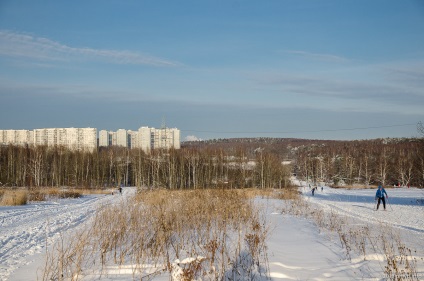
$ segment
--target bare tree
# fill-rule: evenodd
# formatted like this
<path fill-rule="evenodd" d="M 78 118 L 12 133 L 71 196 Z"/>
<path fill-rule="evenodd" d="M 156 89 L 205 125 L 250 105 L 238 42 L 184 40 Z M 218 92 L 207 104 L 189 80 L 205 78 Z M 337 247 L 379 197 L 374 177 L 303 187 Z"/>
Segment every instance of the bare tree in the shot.
<path fill-rule="evenodd" d="M 424 138 L 424 126 L 422 122 L 420 120 L 417 124 L 417 130 Z"/>

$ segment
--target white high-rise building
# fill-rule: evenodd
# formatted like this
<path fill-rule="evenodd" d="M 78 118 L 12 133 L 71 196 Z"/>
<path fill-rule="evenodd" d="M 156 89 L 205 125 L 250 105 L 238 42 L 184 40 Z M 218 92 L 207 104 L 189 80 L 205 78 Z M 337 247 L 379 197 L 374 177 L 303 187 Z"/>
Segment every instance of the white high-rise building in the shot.
<path fill-rule="evenodd" d="M 16 130 L 15 133 L 15 143 L 18 145 L 32 144 L 33 140 L 33 135 L 32 131 L 26 130 Z"/>
<path fill-rule="evenodd" d="M 159 129 L 151 129 L 152 147 L 150 148 L 161 148 L 168 149 L 172 148 L 179 149 L 180 147 L 180 132 L 178 129 L 174 128 L 163 128 Z"/>
<path fill-rule="evenodd" d="M 59 133 L 61 129 L 53 128 L 47 128 L 49 129 L 45 129 L 45 137 L 46 143 L 49 147 L 50 146 L 60 145 L 60 143 L 58 143 L 58 133 Z"/>
<path fill-rule="evenodd" d="M 37 146 L 38 145 L 47 145 L 46 133 L 46 129 L 36 129 L 34 130 L 33 139 L 33 144 Z"/>
<path fill-rule="evenodd" d="M 4 133 L 5 133 L 4 138 L 4 142 L 7 144 L 14 144 L 15 142 L 15 130 L 5 130 Z"/>
<path fill-rule="evenodd" d="M 97 147 L 97 129 L 93 128 L 48 128 L 46 129 L 36 129 L 32 131 L 24 130 L 0 130 L 0 143 L 5 144 L 25 145 L 26 144 L 33 145 L 62 146 L 73 149 L 84 150 L 95 150 Z"/>
<path fill-rule="evenodd" d="M 113 145 L 131 148 L 140 148 L 146 152 L 150 152 L 151 150 L 160 148 L 167 149 L 173 148 L 180 149 L 180 130 L 173 128 L 169 128 L 157 129 L 144 126 L 135 131 L 120 129 L 116 132 L 103 130 L 99 131 L 99 146 L 104 146 L 104 147 Z"/>
<path fill-rule="evenodd" d="M 111 133 L 105 130 L 101 130 L 99 133 L 99 147 L 106 147 L 111 145 Z"/>
<path fill-rule="evenodd" d="M 136 131 L 129 130 L 127 131 L 128 133 L 128 147 L 132 148 L 137 144 L 137 140 L 138 132 Z"/>
<path fill-rule="evenodd" d="M 80 143 L 82 146 L 82 147 L 87 148 L 92 150 L 96 150 L 97 148 L 97 129 L 95 128 L 82 128 L 84 129 L 80 129 L 79 133 Z"/>
<path fill-rule="evenodd" d="M 74 149 L 78 149 L 79 140 L 79 136 L 78 129 L 76 128 L 69 128 L 64 132 L 66 135 L 65 142 L 66 142 L 65 146 Z"/>
<path fill-rule="evenodd" d="M 36 129 L 32 131 L 26 130 L 0 130 L 0 144 L 32 145 L 61 146 L 78 150 L 95 150 L 97 147 L 97 129 L 93 128 L 45 128 L 43 129 Z M 118 146 L 130 148 L 141 148 L 144 152 L 149 152 L 154 149 L 180 149 L 180 130 L 173 128 L 165 128 L 157 129 L 144 126 L 135 131 L 120 129 L 116 132 L 103 130 L 99 131 L 99 147 Z"/>
<path fill-rule="evenodd" d="M 146 127 L 140 127 L 137 134 L 137 141 L 133 148 L 141 148 L 142 150 L 147 152 L 151 151 L 152 147 L 152 138 L 151 140 L 152 132 L 152 128 Z"/>
<path fill-rule="evenodd" d="M 128 147 L 128 134 L 126 130 L 124 129 L 119 129 L 116 133 L 116 145 L 119 146 L 124 147 Z"/>
<path fill-rule="evenodd" d="M 27 130 L 0 130 L 0 144 L 14 144 L 19 145 L 32 144 L 33 134 L 31 131 Z"/>

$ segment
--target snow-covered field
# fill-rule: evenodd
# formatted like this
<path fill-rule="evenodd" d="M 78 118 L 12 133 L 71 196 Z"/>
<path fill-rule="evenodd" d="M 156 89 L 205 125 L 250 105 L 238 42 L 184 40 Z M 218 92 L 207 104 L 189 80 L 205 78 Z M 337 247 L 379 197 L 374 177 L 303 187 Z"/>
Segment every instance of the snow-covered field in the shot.
<path fill-rule="evenodd" d="M 261 199 L 257 201 L 265 207 L 268 221 L 272 226 L 272 231 L 268 241 L 269 274 L 273 280 L 384 280 L 382 257 L 370 257 L 364 258 L 352 256 L 349 261 L 346 256 L 340 242 L 329 233 L 321 230 L 311 221 L 302 217 L 296 217 L 282 213 L 283 202 L 276 200 Z M 0 280 L 22 281 L 27 280 L 37 280 L 43 263 L 43 254 L 47 246 L 51 244 L 63 234 L 77 228 L 90 218 L 96 208 L 104 205 L 117 203 L 134 193 L 135 188 L 125 188 L 123 195 L 95 195 L 85 196 L 79 199 L 64 199 L 41 203 L 32 203 L 25 206 L 13 207 L 0 207 Z M 389 227 L 399 231 L 406 243 L 416 251 L 413 255 L 419 259 L 424 257 L 424 191 L 416 188 L 390 188 L 386 190 L 389 196 L 387 211 L 383 211 L 381 206 L 379 211 L 375 211 L 375 189 L 333 189 L 325 186 L 323 192 L 319 188 L 313 197 L 308 187 L 301 187 L 305 200 L 313 206 L 325 211 L 352 219 L 355 223 L 383 229 Z M 132 280 L 131 270 L 120 269 L 110 268 L 107 280 Z M 424 267 L 418 267 L 418 276 L 424 280 Z"/>
<path fill-rule="evenodd" d="M 324 211 L 325 214 L 333 213 L 343 218 L 348 218 L 349 224 L 345 228 L 358 229 L 368 227 L 374 230 L 373 234 L 380 233 L 392 233 L 399 234 L 404 244 L 412 250 L 412 256 L 418 260 L 416 270 L 419 281 L 424 279 L 424 190 L 415 188 L 386 188 L 389 197 L 386 203 L 386 212 L 381 204 L 376 212 L 375 189 L 334 189 L 325 186 L 322 192 L 320 186 L 314 196 L 308 187 L 304 186 L 301 190 L 305 199 L 312 206 Z M 287 219 L 295 230 L 276 231 L 271 239 L 271 244 L 276 243 L 275 249 L 289 247 L 293 252 L 290 256 L 280 254 L 270 258 L 271 262 L 271 267 L 281 273 L 281 269 L 272 265 L 286 259 L 288 264 L 292 268 L 283 270 L 285 280 L 385 280 L 384 271 L 386 263 L 384 255 L 371 254 L 364 257 L 360 255 L 352 255 L 350 260 L 346 258 L 346 252 L 342 247 L 337 235 L 328 231 L 320 231 L 308 221 L 289 216 Z M 286 223 L 277 223 L 277 229 L 287 228 Z M 285 245 L 281 246 L 282 239 Z M 271 251 L 275 247 L 270 247 Z"/>
<path fill-rule="evenodd" d="M 0 280 L 37 280 L 37 267 L 41 266 L 46 245 L 51 245 L 53 241 L 57 240 L 60 235 L 75 228 L 90 217 L 98 207 L 122 200 L 122 196 L 118 195 L 88 195 L 78 199 L 56 199 L 52 201 L 44 202 L 34 202 L 24 206 L 4 207 L 0 206 Z M 131 194 L 130 189 L 123 193 L 125 197 Z"/>

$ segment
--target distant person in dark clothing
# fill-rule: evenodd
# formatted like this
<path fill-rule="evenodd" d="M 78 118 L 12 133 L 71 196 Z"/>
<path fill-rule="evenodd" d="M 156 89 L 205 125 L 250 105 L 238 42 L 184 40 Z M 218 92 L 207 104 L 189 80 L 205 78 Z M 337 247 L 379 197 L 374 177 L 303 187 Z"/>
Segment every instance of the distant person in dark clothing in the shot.
<path fill-rule="evenodd" d="M 387 199 L 388 197 L 387 192 L 385 190 L 382 186 L 383 185 L 379 185 L 378 189 L 376 193 L 375 200 L 378 200 L 376 209 L 378 210 L 380 203 L 381 200 L 383 203 L 384 210 L 386 210 L 386 207 L 384 195 L 385 193 Z"/>
<path fill-rule="evenodd" d="M 119 189 L 119 193 L 122 194 L 122 186 L 120 186 Z"/>

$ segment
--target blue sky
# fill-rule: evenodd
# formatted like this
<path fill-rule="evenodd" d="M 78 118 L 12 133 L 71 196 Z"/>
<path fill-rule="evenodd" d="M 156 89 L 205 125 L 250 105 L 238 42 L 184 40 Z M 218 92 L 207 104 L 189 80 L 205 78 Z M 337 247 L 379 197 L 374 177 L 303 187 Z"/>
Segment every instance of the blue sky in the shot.
<path fill-rule="evenodd" d="M 167 126 L 180 128 L 183 140 L 187 135 L 203 139 L 241 137 L 270 137 L 349 140 L 388 137 L 417 137 L 416 123 L 424 120 L 424 3 L 420 0 L 348 0 L 202 1 L 31 1 L 1 0 L 0 5 L 0 129 L 29 129 L 55 127 L 94 127 L 100 130 L 137 129 L 141 126 L 160 127 L 164 119 Z"/>

